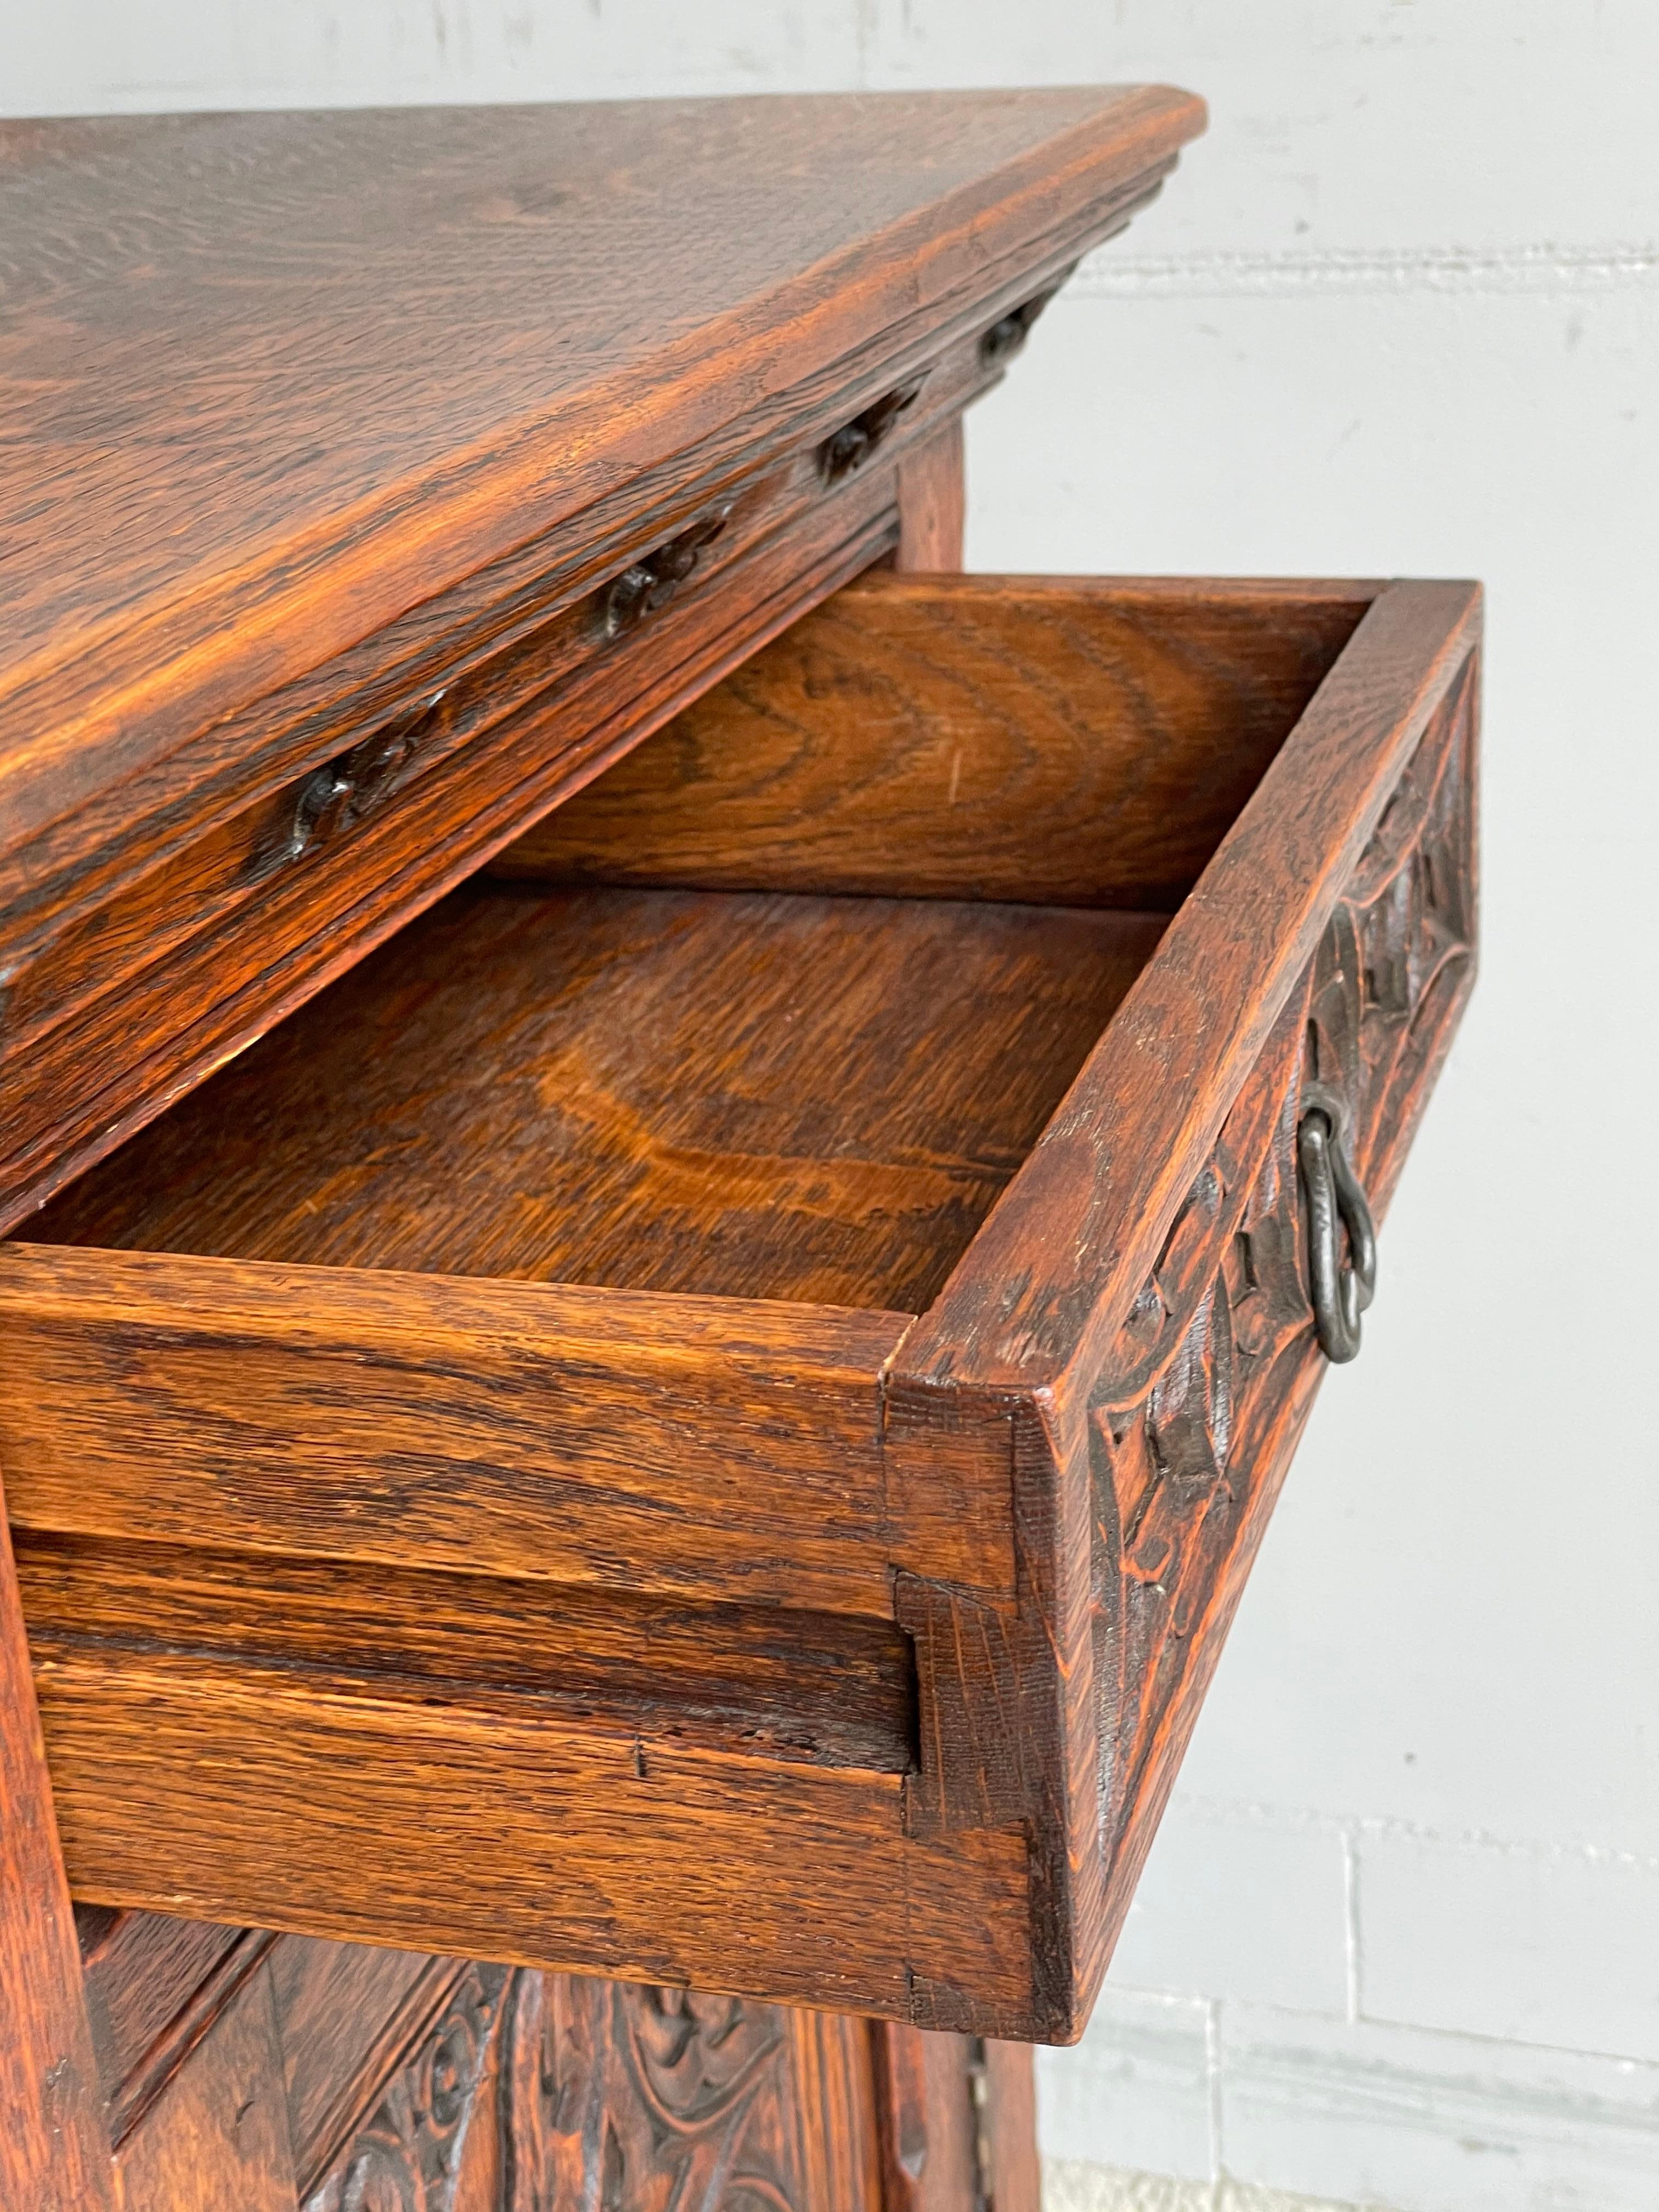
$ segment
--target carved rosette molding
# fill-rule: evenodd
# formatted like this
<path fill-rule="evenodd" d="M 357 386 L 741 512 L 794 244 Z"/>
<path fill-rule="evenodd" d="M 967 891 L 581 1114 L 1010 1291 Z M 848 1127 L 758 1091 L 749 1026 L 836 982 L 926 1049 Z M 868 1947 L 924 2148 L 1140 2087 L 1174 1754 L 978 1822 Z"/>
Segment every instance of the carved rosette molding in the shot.
<path fill-rule="evenodd" d="M 1473 669 L 1469 667 L 1424 737 L 1320 942 L 1176 1220 L 1090 1396 L 1095 1665 L 1102 1722 L 1102 1844 L 1110 1856 L 1138 1814 L 1152 1814 L 1171 1770 L 1158 1755 L 1191 1690 L 1190 1656 L 1212 1611 L 1229 1611 L 1324 1365 L 1314 1334 L 1295 1147 L 1304 1086 L 1313 1081 L 1343 1104 L 1351 1157 L 1377 1206 L 1384 1205 L 1473 975 Z"/>

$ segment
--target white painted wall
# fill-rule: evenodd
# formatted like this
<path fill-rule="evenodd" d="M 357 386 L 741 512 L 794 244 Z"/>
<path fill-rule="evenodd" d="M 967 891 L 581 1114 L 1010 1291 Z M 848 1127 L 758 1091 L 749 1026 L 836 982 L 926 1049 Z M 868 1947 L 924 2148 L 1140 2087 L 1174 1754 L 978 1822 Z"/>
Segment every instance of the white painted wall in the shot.
<path fill-rule="evenodd" d="M 1085 570 L 1479 574 L 1490 583 L 1484 981 L 1390 1218 L 1364 1358 L 1331 1378 L 1256 1572 L 1094 2027 L 1079 2051 L 1042 2060 L 1043 2124 L 1057 2206 L 1263 2204 L 1250 2185 L 1418 2212 L 1650 2212 L 1659 2200 L 1659 1470 L 1653 1429 L 1655 971 L 1659 301 L 1659 10 L 1646 0 L 0 0 L 0 111 L 88 109 L 1164 76 L 1205 91 L 1215 121 L 1158 209 L 1086 269 L 970 430 L 973 565 Z"/>

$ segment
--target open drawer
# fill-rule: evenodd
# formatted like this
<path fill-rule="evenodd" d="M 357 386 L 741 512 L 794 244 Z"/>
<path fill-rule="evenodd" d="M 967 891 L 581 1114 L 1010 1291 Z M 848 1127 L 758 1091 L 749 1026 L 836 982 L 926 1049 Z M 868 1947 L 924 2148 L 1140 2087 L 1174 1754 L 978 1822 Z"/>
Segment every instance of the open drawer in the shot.
<path fill-rule="evenodd" d="M 455 893 L 67 1191 L 0 1254 L 0 1439 L 66 1864 L 78 1896 L 434 1950 L 645 1977 L 1018 2038 L 1079 2032 L 1327 1353 L 1351 1354 L 1369 1267 L 1359 1193 L 1383 1205 L 1472 979 L 1477 592 L 1464 585 L 1164 583 L 872 575 L 845 590 Z"/>

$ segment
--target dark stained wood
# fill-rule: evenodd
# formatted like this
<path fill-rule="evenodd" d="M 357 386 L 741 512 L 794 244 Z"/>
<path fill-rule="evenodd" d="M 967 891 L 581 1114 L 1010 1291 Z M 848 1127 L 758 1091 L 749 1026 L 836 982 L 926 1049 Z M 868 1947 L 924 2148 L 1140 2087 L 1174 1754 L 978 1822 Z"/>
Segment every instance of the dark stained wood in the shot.
<path fill-rule="evenodd" d="M 359 1683 L 325 1669 L 161 1649 L 138 1650 L 45 1631 L 36 1638 L 37 1677 L 58 1787 L 60 1834 L 76 1888 L 92 1901 L 132 1898 L 212 1918 L 240 1918 L 339 1938 L 611 1971 L 708 1988 L 739 1978 L 786 2000 L 927 2016 L 971 1974 L 975 2008 L 1010 2032 L 1032 2017 L 1025 1844 L 1018 1832 L 984 1831 L 939 1843 L 904 1836 L 905 1776 L 689 1744 L 674 1733 L 588 1725 L 465 1698 L 441 1681 Z"/>
<path fill-rule="evenodd" d="M 1109 228 L 1125 194 L 1144 192 L 1203 122 L 1200 102 L 1161 88 L 276 115 L 149 117 L 6 127 L 4 185 L 11 370 L 28 405 L 4 489 L 9 510 L 27 499 L 35 526 L 5 580 L 9 614 L 1 684 L 9 724 L 43 733 L 6 761 L 6 853 L 52 823 L 82 853 L 111 833 L 102 794 L 152 769 L 203 726 L 533 538 L 573 521 L 566 557 L 609 520 L 602 502 L 619 492 L 636 511 L 744 394 L 744 442 L 765 435 L 824 377 L 850 413 L 860 370 L 873 378 L 963 313 L 982 323 L 1044 263 Z M 54 735 L 76 717 L 73 773 Z"/>
<path fill-rule="evenodd" d="M 270 1989 L 263 1966 L 246 1978 L 193 2054 L 123 2143 L 115 2158 L 123 2212 L 217 2212 L 232 2205 L 240 2212 L 294 2212 L 295 2189 Z"/>
<path fill-rule="evenodd" d="M 895 576 L 877 572 L 847 587 L 498 859 L 495 872 L 543 879 L 1170 908 L 1188 891 L 1376 594 L 1376 585 L 1160 580 Z"/>
<path fill-rule="evenodd" d="M 981 2212 L 1040 2212 L 1041 2186 L 1032 2054 L 1029 2045 L 920 2030 L 891 2022 L 872 2022 L 878 2110 L 881 2118 L 886 2212 L 951 2212 L 968 2205 Z"/>
<path fill-rule="evenodd" d="M 0 1249 L 0 1304 L 11 1354 L 0 1384 L 0 1446 L 15 1462 L 14 1516 L 19 1528 L 208 1545 L 648 1589 L 688 1596 L 886 1613 L 889 1570 L 880 1532 L 879 1370 L 905 1328 L 905 1316 L 542 1285 L 13 1245 Z M 943 1557 L 984 1573 L 1008 1551 L 951 1484 L 922 1512 Z M 145 1376 L 137 1426 L 133 1382 Z"/>
<path fill-rule="evenodd" d="M 530 2114 L 518 2108 L 507 2070 L 512 2057 L 510 2011 L 519 1981 L 505 1966 L 473 1964 L 451 1978 L 440 2010 L 412 2045 L 380 2073 L 372 2100 L 325 2166 L 301 2181 L 302 2212 L 358 2212 L 358 2207 L 457 2207 L 459 2212 L 494 2212 L 508 2204 L 538 2211 L 551 2199 L 517 2188 L 526 2172 Z"/>
<path fill-rule="evenodd" d="M 516 1975 L 502 1992 L 502 2078 L 514 2152 L 504 2205 L 509 2212 L 538 2212 L 545 2205 L 611 2204 L 660 2212 L 679 2205 L 763 2203 L 788 2212 L 872 2212 L 879 2203 L 869 2053 L 865 2024 L 672 1990 L 640 1990 L 582 1978 Z"/>
<path fill-rule="evenodd" d="M 93 2043 L 81 1989 L 77 1938 L 54 1823 L 52 1801 L 3 1507 L 0 1492 L 0 2203 L 38 2212 L 114 2212 L 115 2201 Z"/>
<path fill-rule="evenodd" d="M 679 596 L 617 650 L 580 659 L 576 649 L 601 621 L 605 592 L 592 593 L 504 659 L 446 685 L 448 668 L 422 669 L 409 713 L 351 696 L 321 717 L 325 761 L 200 834 L 187 849 L 168 848 L 136 880 L 92 885 L 73 918 L 11 962 L 0 1065 L 8 1088 L 8 1152 L 0 1165 L 0 1222 L 9 1222 L 155 1112 L 173 1091 L 209 1073 L 481 862 L 514 832 L 896 540 L 891 472 L 859 478 L 757 547 L 731 538 L 736 560 Z M 311 754 L 319 749 L 319 716 L 301 725 Z"/>
<path fill-rule="evenodd" d="M 884 2191 L 880 2125 L 871 2037 L 873 2024 L 859 2017 L 798 2009 L 787 2015 L 794 2063 L 797 2125 L 802 2183 L 799 2201 L 803 2207 L 827 2206 L 834 2212 L 860 2212 L 860 2208 L 887 2207 Z"/>
<path fill-rule="evenodd" d="M 267 1964 L 281 2058 L 289 2131 L 299 2194 L 303 2198 L 317 2186 L 386 2094 L 387 2078 L 417 2052 L 428 2069 L 443 2051 L 444 2017 L 469 1969 L 452 1959 L 289 1936 L 275 1941 Z"/>
<path fill-rule="evenodd" d="M 112 2144 L 118 2148 L 269 1951 L 274 1940 L 268 1933 L 182 1920 L 169 1913 L 125 1911 L 106 1916 L 109 1924 L 87 1944 L 88 1907 L 76 1911 L 82 1926 L 86 1994 L 100 2076 L 107 2132 Z"/>
<path fill-rule="evenodd" d="M 984 2166 L 984 2191 L 992 2212 L 1041 2212 L 1042 2190 L 1033 2054 L 1030 2045 L 987 2039 L 981 2045 L 983 2086 L 981 2144 Z"/>
<path fill-rule="evenodd" d="M 123 2120 L 136 2093 L 128 2090 L 155 2044 L 158 2024 L 172 2023 L 239 1942 L 240 1930 L 156 1914 L 81 1906 L 76 1915 L 82 1943 L 85 1997 L 113 2137 L 124 2133 Z"/>
<path fill-rule="evenodd" d="M 954 415 L 898 465 L 896 483 L 901 531 L 893 563 L 899 571 L 954 571 L 961 569 L 965 514 L 964 443 L 961 416 Z"/>
<path fill-rule="evenodd" d="M 919 1834 L 1026 1817 L 1037 1842 L 1034 1972 L 1052 2034 L 1080 2032 L 1323 1365 L 1310 1328 L 1295 1139 L 1304 1084 L 1318 1082 L 1351 1119 L 1357 1168 L 1382 1206 L 1474 980 L 1474 677 L 1480 595 L 1466 586 L 1394 586 L 1382 594 L 1221 848 L 1054 1119 L 937 1303 L 909 1334 L 889 1371 L 885 1461 L 894 1494 L 927 1485 L 937 1436 L 959 1467 L 966 1428 L 1012 1461 L 1018 1605 L 902 1577 L 898 1615 L 917 1637 L 923 1774 L 910 1802 Z M 1171 1079 L 1170 1038 L 1183 1040 L 1180 1075 Z"/>
<path fill-rule="evenodd" d="M 282 1261 L 605 1285 L 632 1290 L 917 1311 L 936 1291 L 1156 945 L 1164 916 L 1060 913 L 951 902 L 592 890 L 533 896 L 467 890 L 409 931 L 34 1220 L 29 1234 L 51 1240 Z"/>
<path fill-rule="evenodd" d="M 1144 1282 L 1175 1212 L 1317 944 L 1426 732 L 1465 669 L 1480 634 L 1480 591 L 1468 583 L 1399 583 L 1377 596 L 1297 726 L 1293 741 L 1281 748 L 1121 1008 L 1121 1017 L 1047 1129 L 972 1255 L 906 1346 L 905 1372 L 922 1380 L 934 1361 L 957 1382 L 1013 1387 L 1054 1383 L 1066 1360 L 1088 1357 L 1087 1330 L 1115 1330 Z M 1083 1206 L 1076 1236 L 1055 1244 L 1050 1208 L 1065 1188 Z M 1168 1042 L 1181 1040 L 1183 1079 L 1172 1081 Z M 1024 1285 L 1015 1300 L 1004 1296 L 1010 1279 Z"/>
<path fill-rule="evenodd" d="M 872 562 L 956 565 L 961 535 L 961 409 L 1000 374 L 1077 252 L 1121 227 L 1202 118 L 1184 94 L 1077 94 L 0 125 L 0 287 L 9 314 L 0 499 L 26 526 L 0 557 L 0 1227 L 138 1128 L 811 605 Z M 0 2197 L 108 2202 L 99 2087 L 128 2211 L 388 2203 L 542 2212 L 569 2175 L 585 2201 L 871 2211 L 881 2200 L 869 2029 L 822 2014 L 554 1980 L 443 1958 L 185 1922 L 125 1906 L 83 1906 L 80 1923 L 100 2083 L 77 2063 L 49 2069 L 45 2110 L 21 2078 L 0 2148 Z M 33 1601 L 75 1663 L 104 1668 L 94 1732 L 112 1721 L 150 1782 L 202 1778 L 216 1695 L 252 1714 L 285 1673 L 332 1723 L 547 1697 L 602 1735 L 630 1704 L 676 1751 L 744 1745 L 780 1765 L 868 1762 L 923 1929 L 909 1947 L 921 2012 L 952 1984 L 942 1905 L 1012 1929 L 1024 1840 L 907 1841 L 893 1820 L 915 1761 L 915 1676 L 890 1610 L 836 1616 L 463 1573 L 24 1533 Z M 204 1286 L 151 1275 L 117 1326 L 130 1354 L 150 1325 L 177 1411 L 203 1354 L 232 1414 L 235 1325 Z M 953 1513 L 965 1567 L 1006 1587 L 1006 1536 L 988 1550 L 977 1442 L 900 1540 L 937 1569 Z M 377 1826 L 348 1756 L 328 1838 L 307 1817 L 307 1782 L 254 1783 L 341 1867 Z M 241 1349 L 274 1331 L 291 1382 L 336 1389 L 354 1378 L 349 1329 L 329 1384 L 268 1279 Z M 74 2027 L 60 1875 L 28 1972 Z M 68 1365 L 93 1348 L 90 1309 L 73 1295 L 46 1328 Z M 394 1403 L 410 1351 L 365 1310 Z M 1024 1960 L 1006 1946 L 1006 2010 L 1029 2014 Z M 487 1732 L 447 1771 L 477 1801 Z M 960 2209 L 973 2189 L 960 2159 L 928 2170 Z M 684 1379 L 665 1364 L 653 1417 L 665 1433 Z M 935 2039 L 928 2063 L 959 2086 L 963 2047 Z M 228 1837 L 240 1878 L 271 1838 Z M 462 1373 L 501 1344 L 452 1346 Z"/>
<path fill-rule="evenodd" d="M 974 2075 L 977 2044 L 970 2038 L 935 2034 L 894 2022 L 872 2022 L 883 2157 L 884 2212 L 946 2212 L 981 2203 L 983 2194 Z"/>
<path fill-rule="evenodd" d="M 21 1593 L 34 1638 L 89 1636 L 135 1650 L 188 1650 L 308 1666 L 361 1689 L 443 1689 L 480 1707 L 703 1747 L 902 1774 L 914 1765 L 916 1720 L 909 1644 L 886 1620 L 728 1604 L 695 1604 L 572 1584 L 554 1547 L 539 1561 L 527 1543 L 518 1577 L 399 1571 L 377 1560 L 372 1577 L 356 1560 L 266 1555 L 250 1583 L 248 1553 L 135 1542 L 134 1539 L 38 1536 L 19 1530 Z M 104 1945 L 88 1964 L 99 1986 L 198 1974 L 207 1934 L 131 1915 L 142 1942 Z M 559 1580 L 526 1580 L 535 1566 Z"/>

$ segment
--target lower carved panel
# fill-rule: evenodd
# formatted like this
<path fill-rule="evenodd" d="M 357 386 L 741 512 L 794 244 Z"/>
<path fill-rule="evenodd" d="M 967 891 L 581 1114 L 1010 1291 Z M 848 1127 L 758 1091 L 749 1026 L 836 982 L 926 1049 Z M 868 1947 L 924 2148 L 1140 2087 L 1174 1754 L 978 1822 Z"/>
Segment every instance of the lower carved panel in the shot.
<path fill-rule="evenodd" d="M 802 2212 L 785 2016 L 775 2008 L 675 1990 L 526 1972 L 515 1977 L 502 2081 L 507 2151 L 504 2212 L 546 2212 L 576 2205 L 602 2212 L 760 2211 Z"/>
<path fill-rule="evenodd" d="M 378 2103 L 304 2203 L 305 2212 L 805 2212 L 788 2016 L 775 2008 L 689 1992 L 485 1966 L 467 1967 L 441 2013 L 385 2084 Z"/>

